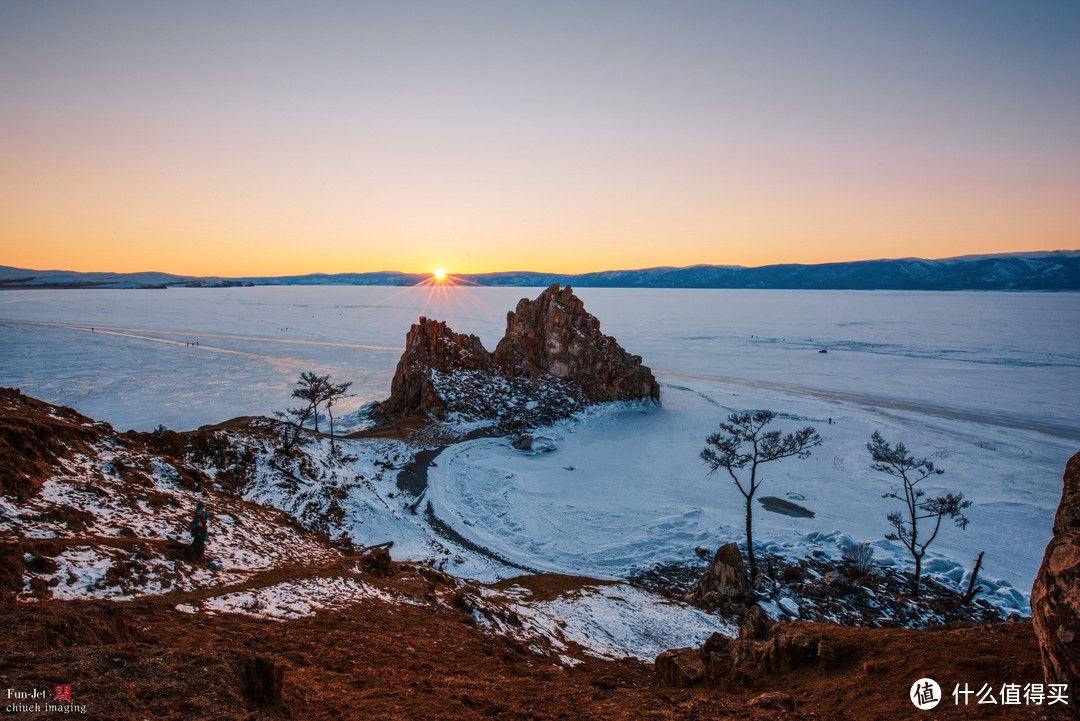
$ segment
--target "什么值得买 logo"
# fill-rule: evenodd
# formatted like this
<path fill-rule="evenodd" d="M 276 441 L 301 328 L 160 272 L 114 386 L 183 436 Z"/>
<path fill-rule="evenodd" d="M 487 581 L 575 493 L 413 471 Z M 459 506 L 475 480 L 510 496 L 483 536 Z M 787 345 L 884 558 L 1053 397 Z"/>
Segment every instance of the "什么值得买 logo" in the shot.
<path fill-rule="evenodd" d="M 921 710 L 929 710 L 934 708 L 941 702 L 941 690 L 937 682 L 930 678 L 924 677 L 915 682 L 911 687 L 909 694 L 910 699 L 915 706 Z"/>

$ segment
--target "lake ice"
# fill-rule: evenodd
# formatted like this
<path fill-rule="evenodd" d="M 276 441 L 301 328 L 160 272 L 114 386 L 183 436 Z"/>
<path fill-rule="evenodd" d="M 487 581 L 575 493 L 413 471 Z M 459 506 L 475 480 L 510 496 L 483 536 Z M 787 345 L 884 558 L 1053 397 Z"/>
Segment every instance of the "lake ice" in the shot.
<path fill-rule="evenodd" d="M 760 494 L 791 499 L 815 512 L 815 518 L 791 518 L 755 508 L 755 541 L 788 548 L 874 540 L 880 559 L 904 564 L 904 555 L 885 542 L 888 478 L 870 470 L 866 442 L 875 429 L 946 469 L 934 489 L 961 491 L 974 501 L 967 531 L 946 527 L 931 548 L 939 572 L 954 574 L 985 549 L 985 577 L 1006 581 L 1026 596 L 1049 535 L 1065 462 L 1080 444 L 1080 294 L 612 289 L 576 289 L 603 329 L 654 369 L 662 385 L 662 407 L 617 404 L 544 430 L 559 443 L 555 452 L 524 456 L 496 438 L 474 441 L 448 448 L 431 471 L 429 498 L 437 514 L 463 535 L 525 566 L 613 578 L 653 563 L 688 559 L 694 548 L 742 538 L 742 498 L 727 479 L 708 475 L 697 455 L 707 434 L 732 410 L 769 408 L 783 414 L 776 426 L 784 431 L 812 423 L 826 441 L 808 460 L 791 459 L 767 466 Z M 518 298 L 537 296 L 539 288 L 454 288 L 432 295 L 415 288 L 285 287 L 219 289 L 6 291 L 0 295 L 0 383 L 126 429 L 188 429 L 242 415 L 267 415 L 289 404 L 289 390 L 302 369 L 353 381 L 355 396 L 343 413 L 385 396 L 409 326 L 421 313 L 447 321 L 455 331 L 475 333 L 493 349 Z M 482 578 L 498 571 L 467 559 L 457 572 Z"/>

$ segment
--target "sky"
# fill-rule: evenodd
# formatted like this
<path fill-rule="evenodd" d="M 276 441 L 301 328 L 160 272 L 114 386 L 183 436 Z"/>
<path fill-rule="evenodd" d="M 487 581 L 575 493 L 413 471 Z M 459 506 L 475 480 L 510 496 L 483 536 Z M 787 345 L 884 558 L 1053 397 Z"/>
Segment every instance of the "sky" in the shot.
<path fill-rule="evenodd" d="M 0 264 L 27 268 L 238 276 L 445 268 L 452 273 L 528 270 L 570 273 L 667 265 L 813 263 L 891 257 L 928 257 L 1080 247 L 1080 2 L 904 1 L 743 2 L 668 0 L 309 2 L 86 2 L 0 2 Z"/>

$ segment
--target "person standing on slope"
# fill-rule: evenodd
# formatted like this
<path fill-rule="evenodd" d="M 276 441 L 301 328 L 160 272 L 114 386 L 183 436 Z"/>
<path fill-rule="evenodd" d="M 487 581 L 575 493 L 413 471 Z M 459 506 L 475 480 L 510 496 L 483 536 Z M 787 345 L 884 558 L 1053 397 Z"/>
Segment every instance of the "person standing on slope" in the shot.
<path fill-rule="evenodd" d="M 208 529 L 209 513 L 202 502 L 198 502 L 194 516 L 187 529 L 192 536 L 191 553 L 193 560 L 198 561 L 202 560 L 208 533 Z"/>

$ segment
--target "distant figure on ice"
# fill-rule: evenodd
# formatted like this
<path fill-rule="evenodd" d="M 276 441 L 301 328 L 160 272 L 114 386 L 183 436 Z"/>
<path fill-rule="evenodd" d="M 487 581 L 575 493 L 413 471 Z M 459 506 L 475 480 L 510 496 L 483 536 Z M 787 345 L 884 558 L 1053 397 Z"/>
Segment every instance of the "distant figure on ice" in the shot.
<path fill-rule="evenodd" d="M 192 542 L 190 547 L 192 559 L 196 561 L 201 561 L 203 557 L 208 533 L 208 527 L 209 513 L 202 502 L 198 502 L 194 516 L 187 529 L 190 533 L 192 537 Z"/>

